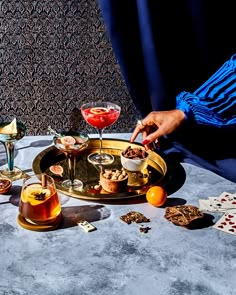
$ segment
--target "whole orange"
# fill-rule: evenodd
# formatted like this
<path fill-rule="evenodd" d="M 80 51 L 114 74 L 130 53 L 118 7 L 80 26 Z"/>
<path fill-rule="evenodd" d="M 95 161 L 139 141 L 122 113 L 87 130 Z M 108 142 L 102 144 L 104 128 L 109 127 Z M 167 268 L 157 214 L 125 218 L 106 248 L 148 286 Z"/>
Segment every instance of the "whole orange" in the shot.
<path fill-rule="evenodd" d="M 151 186 L 153 187 L 149 188 L 146 194 L 146 198 L 149 204 L 150 204 L 156 207 L 160 207 L 165 204 L 165 203 L 167 199 L 167 193 L 163 187 L 159 186 Z"/>

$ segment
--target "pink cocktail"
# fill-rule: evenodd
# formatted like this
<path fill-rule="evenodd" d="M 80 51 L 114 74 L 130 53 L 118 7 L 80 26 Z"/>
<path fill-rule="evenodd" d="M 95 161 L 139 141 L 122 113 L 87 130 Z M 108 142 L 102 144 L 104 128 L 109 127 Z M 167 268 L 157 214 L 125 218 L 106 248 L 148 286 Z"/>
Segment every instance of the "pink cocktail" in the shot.
<path fill-rule="evenodd" d="M 105 102 L 99 101 L 101 102 L 91 102 L 83 104 L 81 108 L 81 112 L 83 116 L 87 123 L 94 127 L 98 130 L 100 141 L 100 148 L 98 153 L 93 153 L 88 156 L 88 161 L 94 164 L 101 164 L 105 165 L 110 164 L 114 161 L 114 157 L 111 155 L 106 153 L 102 153 L 102 135 L 104 128 L 110 126 L 116 122 L 120 115 L 121 107 L 113 103 L 109 102 Z"/>

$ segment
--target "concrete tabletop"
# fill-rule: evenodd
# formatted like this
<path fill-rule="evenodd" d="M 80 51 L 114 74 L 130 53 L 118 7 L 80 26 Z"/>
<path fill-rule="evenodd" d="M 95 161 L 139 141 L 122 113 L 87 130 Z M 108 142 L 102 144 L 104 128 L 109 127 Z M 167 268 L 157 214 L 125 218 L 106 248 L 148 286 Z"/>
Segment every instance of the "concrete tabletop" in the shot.
<path fill-rule="evenodd" d="M 165 208 L 156 208 L 147 203 L 145 199 L 125 202 L 118 204 L 89 202 L 69 197 L 60 193 L 60 197 L 64 219 L 62 225 L 54 231 L 38 232 L 24 229 L 17 222 L 19 200 L 22 180 L 14 181 L 10 194 L 0 195 L 0 294 L 26 295 L 30 294 L 57 295 L 90 295 L 94 294 L 105 295 L 121 294 L 174 295 L 192 294 L 219 295 L 233 295 L 236 291 L 236 236 L 216 230 L 212 226 L 222 215 L 222 213 L 209 213 L 209 224 L 191 230 L 182 227 L 176 226 L 164 218 Z M 235 193 L 236 189 L 235 184 L 211 172 L 189 164 L 180 164 L 179 170 L 174 170 L 168 191 L 167 205 L 188 204 L 199 206 L 198 200 L 218 195 L 224 191 Z M 15 165 L 22 168 L 26 173 L 32 174 L 32 161 L 40 152 L 52 144 L 52 136 L 26 136 L 16 144 Z M 138 224 L 127 224 L 120 220 L 120 216 L 130 211 L 137 211 L 142 213 L 151 220 L 148 225 L 151 229 L 145 234 L 141 233 Z M 88 234 L 76 225 L 76 219 L 80 214 L 98 229 Z M 4 147 L 0 144 L 0 169 L 6 164 Z M 106 137 L 129 139 L 129 134 L 106 134 Z"/>

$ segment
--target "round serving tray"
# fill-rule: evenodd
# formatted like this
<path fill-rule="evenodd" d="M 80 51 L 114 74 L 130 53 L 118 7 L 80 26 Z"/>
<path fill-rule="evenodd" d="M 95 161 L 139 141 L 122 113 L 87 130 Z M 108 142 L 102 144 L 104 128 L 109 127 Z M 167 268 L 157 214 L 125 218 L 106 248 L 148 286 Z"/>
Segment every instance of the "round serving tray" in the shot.
<path fill-rule="evenodd" d="M 161 184 L 167 172 L 167 165 L 163 158 L 156 152 L 149 150 L 148 166 L 143 173 L 135 172 L 128 172 L 129 176 L 128 186 L 126 191 L 121 193 L 109 193 L 103 190 L 96 190 L 96 185 L 99 185 L 99 174 L 102 169 L 111 168 L 121 169 L 120 153 L 129 146 L 134 147 L 142 147 L 142 145 L 137 143 L 131 143 L 125 140 L 111 139 L 105 139 L 104 137 L 102 151 L 105 152 L 110 153 L 114 156 L 115 160 L 112 164 L 103 166 L 99 165 L 93 165 L 87 161 L 88 154 L 99 151 L 99 139 L 90 139 L 88 147 L 80 153 L 76 163 L 76 178 L 81 179 L 84 185 L 82 191 L 66 190 L 61 185 L 62 181 L 67 177 L 67 165 L 66 156 L 59 150 L 55 146 L 51 146 L 44 150 L 35 157 L 32 165 L 34 173 L 38 174 L 42 173 L 46 173 L 54 178 L 57 189 L 65 194 L 75 198 L 97 201 L 114 200 L 143 196 L 151 186 Z M 53 165 L 62 165 L 64 172 L 63 177 L 55 175 L 48 169 Z"/>

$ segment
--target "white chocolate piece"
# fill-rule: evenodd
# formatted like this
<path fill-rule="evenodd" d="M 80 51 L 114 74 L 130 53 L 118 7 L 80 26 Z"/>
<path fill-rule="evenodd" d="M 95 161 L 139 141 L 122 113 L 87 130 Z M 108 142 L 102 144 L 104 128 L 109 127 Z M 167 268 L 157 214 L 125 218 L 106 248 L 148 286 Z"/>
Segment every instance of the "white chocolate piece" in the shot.
<path fill-rule="evenodd" d="M 84 231 L 89 232 L 96 230 L 96 227 L 87 221 L 85 220 L 81 220 L 77 223 L 78 225 L 78 226 L 82 228 Z"/>

